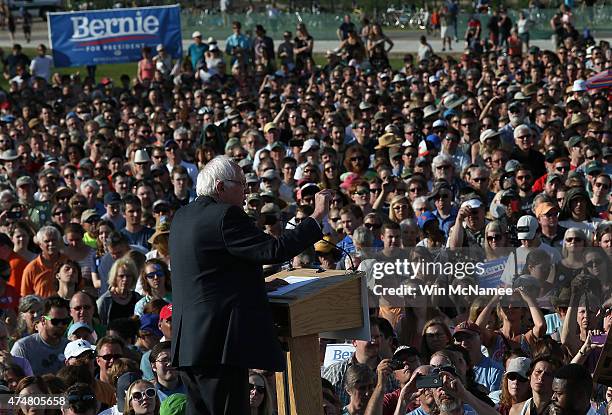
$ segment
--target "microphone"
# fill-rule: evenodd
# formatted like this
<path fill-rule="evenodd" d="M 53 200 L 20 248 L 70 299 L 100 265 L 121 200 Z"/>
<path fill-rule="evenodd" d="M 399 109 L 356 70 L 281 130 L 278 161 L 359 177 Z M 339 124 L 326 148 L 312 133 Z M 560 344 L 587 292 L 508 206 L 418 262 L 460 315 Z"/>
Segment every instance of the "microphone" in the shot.
<path fill-rule="evenodd" d="M 350 265 L 351 263 L 350 271 L 355 272 L 356 270 L 353 259 L 349 252 L 343 248 L 323 238 L 317 242 L 321 241 L 332 246 L 336 249 L 337 249 L 346 255 L 349 259 Z M 291 225 L 295 228 L 299 226 L 290 220 L 286 223 Z"/>

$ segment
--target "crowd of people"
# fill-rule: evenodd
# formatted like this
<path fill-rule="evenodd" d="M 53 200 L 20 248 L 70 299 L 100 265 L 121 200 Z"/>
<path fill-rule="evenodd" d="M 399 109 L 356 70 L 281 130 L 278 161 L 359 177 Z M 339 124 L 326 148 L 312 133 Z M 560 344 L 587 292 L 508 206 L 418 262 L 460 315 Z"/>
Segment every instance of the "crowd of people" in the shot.
<path fill-rule="evenodd" d="M 50 394 L 66 396 L 65 414 L 184 414 L 187 391 L 170 356 L 172 325 L 172 268 L 168 242 L 173 213 L 194 200 L 199 171 L 216 156 L 226 156 L 241 167 L 247 190 L 243 209 L 260 229 L 277 237 L 313 213 L 315 195 L 324 188 L 334 191 L 330 212 L 321 224 L 325 238 L 288 262 L 265 267 L 266 276 L 289 268 L 364 269 L 399 255 L 426 262 L 457 260 L 456 252 L 468 251 L 471 259 L 504 263 L 500 283 L 515 290 L 512 297 L 461 297 L 440 305 L 433 298 L 405 299 L 403 304 L 371 305 L 371 341 L 351 340 L 356 350 L 349 358 L 322 368 L 324 414 L 612 414 L 612 390 L 592 380 L 612 317 L 612 209 L 611 200 L 612 146 L 609 89 L 589 89 L 586 79 L 612 67 L 610 44 L 579 35 L 567 18 L 555 49 L 515 48 L 490 32 L 489 41 L 471 42 L 460 57 L 438 55 L 424 39 L 418 53 L 404 55 L 401 68 L 391 68 L 389 56 L 393 43 L 376 23 L 360 30 L 346 18 L 339 30 L 340 52 L 328 51 L 324 65 L 316 65 L 313 54 L 314 39 L 303 22 L 277 46 L 261 25 L 250 38 L 235 21 L 223 52 L 214 39 L 195 32 L 186 57 L 174 62 L 161 45 L 144 51 L 135 77 L 93 79 L 53 72 L 44 44 L 30 61 L 18 45 L 3 59 L 8 88 L 0 97 L 0 393 L 21 395 Z M 254 367 L 249 377 L 252 414 L 276 414 L 274 374 Z M 58 413 L 58 409 L 23 405 L 18 410 L 25 414 Z M 423 274 L 409 282 L 416 286 L 438 281 L 439 275 Z M 344 339 L 321 339 L 322 356 L 327 343 Z M 467 283 L 446 277 L 445 285 Z"/>

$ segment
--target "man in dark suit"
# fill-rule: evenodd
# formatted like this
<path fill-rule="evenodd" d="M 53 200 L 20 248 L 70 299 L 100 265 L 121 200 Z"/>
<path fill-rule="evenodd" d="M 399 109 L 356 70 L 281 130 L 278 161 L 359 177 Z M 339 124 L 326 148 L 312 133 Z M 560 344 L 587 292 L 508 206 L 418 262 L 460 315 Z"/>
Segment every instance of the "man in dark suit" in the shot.
<path fill-rule="evenodd" d="M 262 272 L 262 265 L 282 262 L 296 255 L 322 238 L 320 222 L 327 213 L 331 196 L 330 191 L 323 191 L 316 195 L 314 213 L 295 228 L 277 239 L 259 230 L 242 209 L 245 198 L 246 181 L 241 168 L 227 157 L 220 156 L 209 162 L 199 174 L 196 189 L 198 196 L 196 200 L 178 211 L 173 218 L 170 236 L 170 251 L 172 264 L 173 314 L 172 349 L 172 364 L 180 369 L 189 396 L 187 413 L 191 415 L 220 414 L 242 415 L 250 413 L 249 400 L 248 368 L 282 371 L 285 367 L 285 359 L 274 330 Z"/>

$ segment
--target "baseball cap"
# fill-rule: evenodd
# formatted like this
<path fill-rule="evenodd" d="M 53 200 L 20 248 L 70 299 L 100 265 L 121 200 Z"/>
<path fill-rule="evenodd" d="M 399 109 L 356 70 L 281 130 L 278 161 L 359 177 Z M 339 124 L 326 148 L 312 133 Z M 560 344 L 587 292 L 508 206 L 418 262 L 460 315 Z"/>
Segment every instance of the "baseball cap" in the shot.
<path fill-rule="evenodd" d="M 548 176 L 547 174 L 546 184 L 548 184 L 555 180 L 562 180 L 562 176 L 558 174 L 549 174 Z"/>
<path fill-rule="evenodd" d="M 307 139 L 304 143 L 302 150 L 299 152 L 303 154 L 313 149 L 319 149 L 319 145 L 317 141 L 313 139 Z"/>
<path fill-rule="evenodd" d="M 542 202 L 537 205 L 535 209 L 535 213 L 536 217 L 540 217 L 541 215 L 545 214 L 554 209 L 557 210 L 559 209 L 551 203 L 549 202 Z"/>
<path fill-rule="evenodd" d="M 520 164 L 520 162 L 516 160 L 512 159 L 507 162 L 505 166 L 505 170 L 508 172 L 515 172 L 518 167 Z"/>
<path fill-rule="evenodd" d="M 172 317 L 172 304 L 168 304 L 161 308 L 160 314 L 159 316 L 160 320 L 166 320 Z"/>
<path fill-rule="evenodd" d="M 201 32 L 197 31 L 194 31 L 192 34 L 192 38 L 200 37 L 200 38 L 202 37 Z"/>
<path fill-rule="evenodd" d="M 396 349 L 393 354 L 393 358 L 396 359 L 401 355 L 414 356 L 419 356 L 419 353 L 417 349 L 413 347 L 404 345 L 399 345 Z"/>
<path fill-rule="evenodd" d="M 471 208 L 472 209 L 477 209 L 483 206 L 483 205 L 480 199 L 475 198 L 471 198 L 471 199 L 464 201 L 461 205 L 461 207 L 467 206 Z"/>
<path fill-rule="evenodd" d="M 122 202 L 121 196 L 116 192 L 110 192 L 105 194 L 104 199 L 104 205 L 108 205 L 119 204 Z"/>
<path fill-rule="evenodd" d="M 447 126 L 447 124 L 445 120 L 444 120 L 439 119 L 433 122 L 432 128 L 446 128 Z"/>
<path fill-rule="evenodd" d="M 598 161 L 592 161 L 588 163 L 587 163 L 584 170 L 587 175 L 596 175 L 602 172 L 603 170 L 603 165 Z"/>
<path fill-rule="evenodd" d="M 249 173 L 245 175 L 245 179 L 247 184 L 254 183 L 258 183 L 259 181 L 259 180 L 258 176 L 254 173 Z"/>
<path fill-rule="evenodd" d="M 573 147 L 577 146 L 582 140 L 582 137 L 578 136 L 572 136 L 568 141 L 568 147 L 572 148 Z"/>
<path fill-rule="evenodd" d="M 158 327 L 159 319 L 159 315 L 150 313 L 151 314 L 143 314 L 140 318 L 140 330 L 149 332 L 154 335 L 161 338 L 163 334 Z"/>
<path fill-rule="evenodd" d="M 471 334 L 475 334 L 480 335 L 480 327 L 476 324 L 472 322 L 468 321 L 463 321 L 456 326 L 453 335 L 455 335 L 462 332 Z"/>
<path fill-rule="evenodd" d="M 517 226 L 518 240 L 530 240 L 534 239 L 538 228 L 538 223 L 536 218 L 530 215 L 526 215 L 521 217 L 518 221 Z"/>
<path fill-rule="evenodd" d="M 30 185 L 34 183 L 31 177 L 29 176 L 21 176 L 23 177 L 19 177 L 16 181 L 16 187 L 20 187 L 26 185 Z"/>
<path fill-rule="evenodd" d="M 178 145 L 174 139 L 168 139 L 170 140 L 166 140 L 164 144 L 164 148 L 167 149 L 172 146 L 178 146 Z"/>
<path fill-rule="evenodd" d="M 273 129 L 277 129 L 278 128 L 275 122 L 270 122 L 264 125 L 263 132 L 266 133 Z"/>
<path fill-rule="evenodd" d="M 517 373 L 525 379 L 529 378 L 528 377 L 528 373 L 532 360 L 526 357 L 518 357 L 511 359 L 508 363 L 506 374 L 513 373 Z"/>
<path fill-rule="evenodd" d="M 88 222 L 90 220 L 95 217 L 100 218 L 100 216 L 95 209 L 88 209 L 84 211 L 81 216 L 81 222 L 84 223 Z"/>
<path fill-rule="evenodd" d="M 67 338 L 73 335 L 76 331 L 82 328 L 86 328 L 90 333 L 94 331 L 92 327 L 86 323 L 81 322 L 77 322 L 77 323 L 72 324 L 68 330 L 67 334 Z"/>
<path fill-rule="evenodd" d="M 79 357 L 82 353 L 90 351 L 95 351 L 95 346 L 92 346 L 91 343 L 84 339 L 80 339 L 69 342 L 66 346 L 64 350 L 64 357 L 67 361 L 70 358 Z"/>
<path fill-rule="evenodd" d="M 120 376 L 117 381 L 116 386 L 117 408 L 119 412 L 123 413 L 125 408 L 126 393 L 130 385 L 137 380 L 142 379 L 142 374 L 139 370 L 138 372 L 127 372 Z"/>
<path fill-rule="evenodd" d="M 264 178 L 270 180 L 280 179 L 280 177 L 277 171 L 273 169 L 267 169 L 261 176 L 261 178 Z"/>
<path fill-rule="evenodd" d="M 424 229 L 425 225 L 431 221 L 437 221 L 437 219 L 433 213 L 429 211 L 425 211 L 420 215 L 417 218 L 418 227 L 422 230 Z"/>

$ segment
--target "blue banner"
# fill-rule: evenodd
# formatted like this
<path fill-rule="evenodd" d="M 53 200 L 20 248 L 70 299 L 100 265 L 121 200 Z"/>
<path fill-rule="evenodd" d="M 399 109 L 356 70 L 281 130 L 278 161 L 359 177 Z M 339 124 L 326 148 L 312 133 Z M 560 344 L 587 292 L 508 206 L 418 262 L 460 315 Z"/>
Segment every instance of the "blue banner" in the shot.
<path fill-rule="evenodd" d="M 176 59 L 182 56 L 182 42 L 180 12 L 180 5 L 155 7 L 99 10 L 76 12 L 49 13 L 48 28 L 55 67 L 67 67 L 133 62 L 141 60 L 141 49 L 147 45 L 152 49 L 152 57 L 156 52 L 156 46 L 161 43 L 169 55 Z"/>
<path fill-rule="evenodd" d="M 493 288 L 504 287 L 504 283 L 502 281 L 502 275 L 509 257 L 504 257 L 482 263 L 483 272 L 476 275 L 476 280 L 479 288 Z"/>

